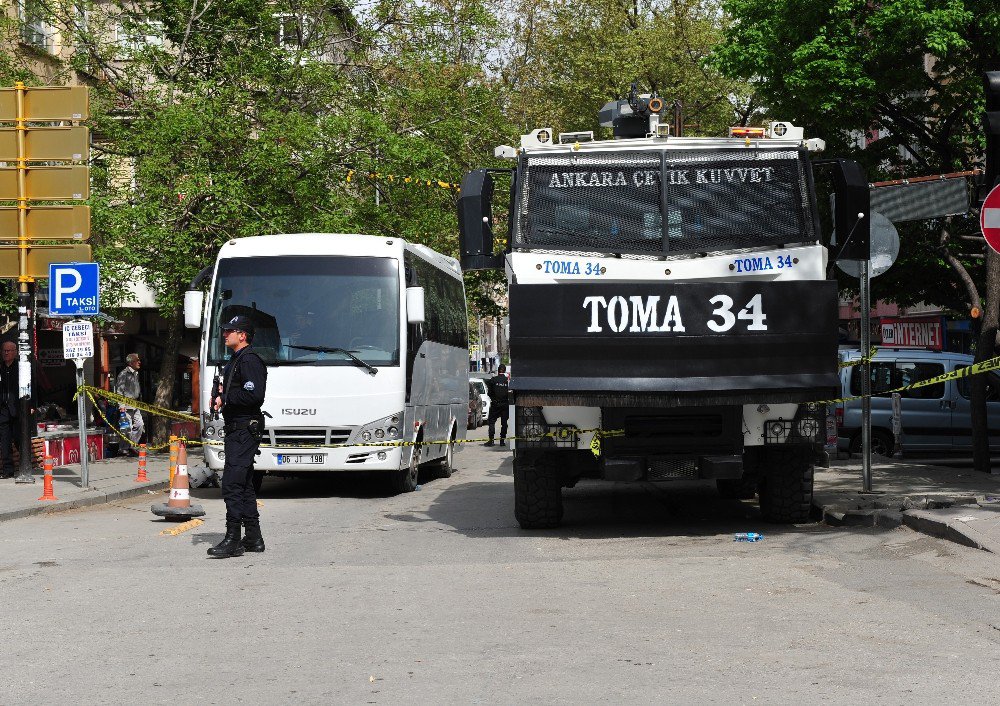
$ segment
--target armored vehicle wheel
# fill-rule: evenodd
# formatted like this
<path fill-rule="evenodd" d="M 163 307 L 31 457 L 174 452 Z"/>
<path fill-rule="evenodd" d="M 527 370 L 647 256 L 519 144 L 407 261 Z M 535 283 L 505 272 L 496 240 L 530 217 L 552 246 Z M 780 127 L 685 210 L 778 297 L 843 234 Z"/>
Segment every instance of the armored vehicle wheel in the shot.
<path fill-rule="evenodd" d="M 785 524 L 805 522 L 810 520 L 812 502 L 814 471 L 812 463 L 812 451 L 807 447 L 795 446 L 787 448 L 774 447 L 765 449 L 761 459 L 762 473 L 759 490 L 759 503 L 763 519 L 769 522 Z"/>
<path fill-rule="evenodd" d="M 557 527 L 561 521 L 563 512 L 561 493 L 561 481 L 556 464 L 552 459 L 545 456 L 531 458 L 515 455 L 514 462 L 515 517 L 522 529 L 540 529 Z"/>

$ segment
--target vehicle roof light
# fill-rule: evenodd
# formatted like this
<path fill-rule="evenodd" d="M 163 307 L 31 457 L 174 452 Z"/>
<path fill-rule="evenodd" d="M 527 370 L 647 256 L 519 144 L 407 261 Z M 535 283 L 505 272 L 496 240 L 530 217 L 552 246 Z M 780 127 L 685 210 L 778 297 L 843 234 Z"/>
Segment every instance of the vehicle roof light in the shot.
<path fill-rule="evenodd" d="M 766 131 L 764 127 L 729 127 L 729 137 L 750 138 L 764 138 L 766 135 Z"/>

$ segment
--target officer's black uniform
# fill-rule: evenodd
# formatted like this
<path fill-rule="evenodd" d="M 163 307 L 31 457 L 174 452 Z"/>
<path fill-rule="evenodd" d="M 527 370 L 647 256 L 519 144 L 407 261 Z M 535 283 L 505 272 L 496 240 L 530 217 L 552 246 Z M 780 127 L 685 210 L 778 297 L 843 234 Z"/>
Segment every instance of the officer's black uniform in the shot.
<path fill-rule="evenodd" d="M 260 357 L 248 345 L 235 353 L 224 368 L 222 379 L 222 413 L 225 423 L 225 436 L 224 440 L 225 464 L 222 479 L 222 495 L 226 505 L 226 537 L 221 544 L 208 551 L 213 556 L 237 556 L 246 551 L 264 551 L 253 481 L 253 467 L 264 426 L 264 418 L 261 408 L 265 398 L 267 369 Z M 254 327 L 247 317 L 238 316 L 223 325 L 223 330 L 247 331 L 248 340 L 252 339 Z M 246 538 L 240 541 L 241 523 L 246 529 Z"/>
<path fill-rule="evenodd" d="M 509 381 L 505 374 L 505 366 L 501 365 L 499 369 L 500 373 L 486 381 L 487 391 L 490 398 L 490 409 L 488 420 L 489 440 L 486 445 L 493 445 L 495 432 L 495 424 L 498 418 L 500 422 L 500 440 L 501 444 L 505 443 L 509 416 Z"/>
<path fill-rule="evenodd" d="M 20 445 L 19 402 L 18 362 L 16 358 L 9 367 L 0 360 L 0 457 L 0 465 L 0 478 L 13 477 L 16 473 L 13 462 L 13 448 Z"/>

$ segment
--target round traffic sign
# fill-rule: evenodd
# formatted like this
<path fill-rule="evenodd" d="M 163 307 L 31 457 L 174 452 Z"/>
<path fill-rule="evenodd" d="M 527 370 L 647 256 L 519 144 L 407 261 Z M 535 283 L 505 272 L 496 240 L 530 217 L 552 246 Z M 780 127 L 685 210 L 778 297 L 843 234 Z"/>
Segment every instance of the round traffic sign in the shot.
<path fill-rule="evenodd" d="M 1000 253 L 1000 184 L 991 190 L 984 201 L 980 214 L 980 223 L 982 232 L 987 242 L 994 251 Z"/>
<path fill-rule="evenodd" d="M 891 221 L 877 211 L 871 211 L 870 230 L 870 243 L 869 276 L 873 278 L 887 271 L 894 263 L 898 257 L 900 248 L 900 241 L 897 230 Z M 860 262 L 855 260 L 838 260 L 836 264 L 842 271 L 855 278 L 860 277 Z"/>

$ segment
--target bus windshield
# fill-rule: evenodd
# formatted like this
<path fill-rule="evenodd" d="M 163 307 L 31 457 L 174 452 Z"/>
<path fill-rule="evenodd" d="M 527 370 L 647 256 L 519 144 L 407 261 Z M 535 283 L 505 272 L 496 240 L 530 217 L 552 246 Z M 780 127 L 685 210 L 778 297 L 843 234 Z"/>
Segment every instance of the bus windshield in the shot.
<path fill-rule="evenodd" d="M 400 365 L 399 261 L 391 258 L 330 256 L 271 256 L 224 259 L 220 261 L 211 309 L 210 337 L 207 357 L 210 366 L 224 363 L 229 353 L 220 335 L 219 324 L 239 314 L 247 316 L 255 323 L 254 351 L 269 365 L 357 366 L 356 357 L 375 367 Z"/>

